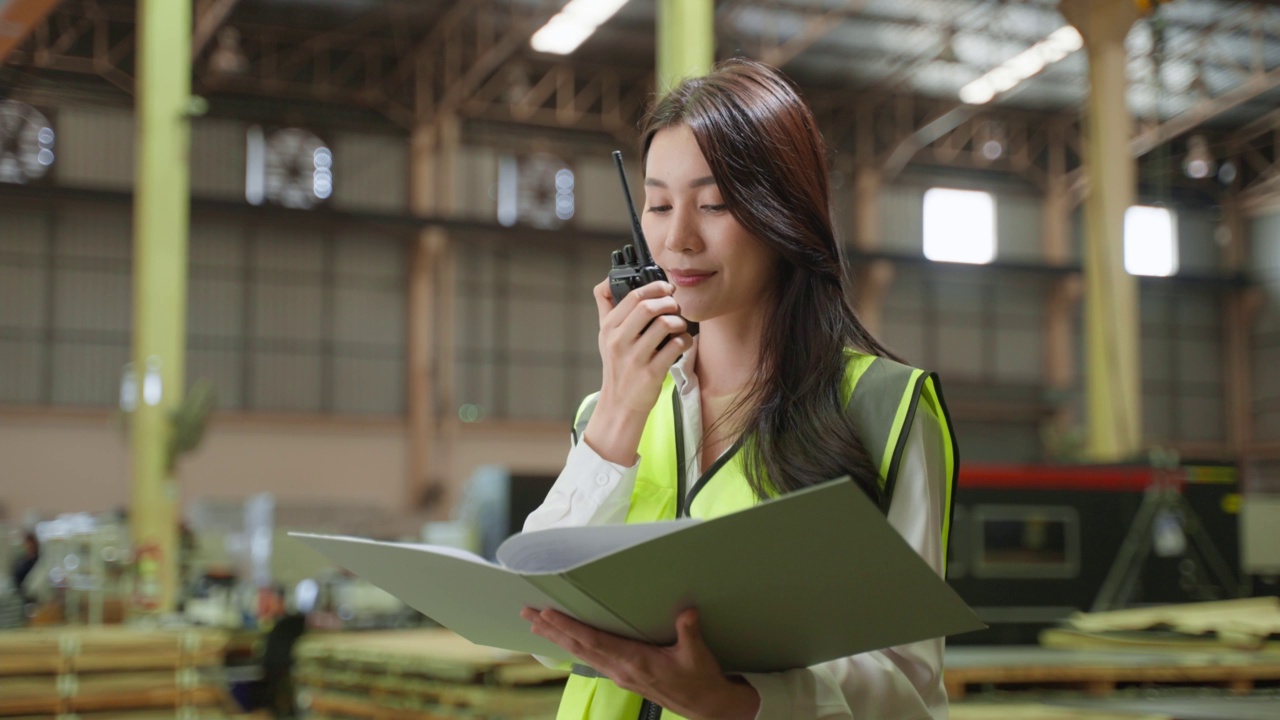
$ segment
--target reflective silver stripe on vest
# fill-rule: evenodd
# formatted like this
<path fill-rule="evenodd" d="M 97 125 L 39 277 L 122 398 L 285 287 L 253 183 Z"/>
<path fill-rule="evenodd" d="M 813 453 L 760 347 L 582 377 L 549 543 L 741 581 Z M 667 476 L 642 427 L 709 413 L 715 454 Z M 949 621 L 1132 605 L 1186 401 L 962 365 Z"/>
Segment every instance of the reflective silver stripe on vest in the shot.
<path fill-rule="evenodd" d="M 572 665 L 570 673 L 588 678 L 604 678 L 604 676 L 594 669 L 588 666 L 576 663 Z"/>
<path fill-rule="evenodd" d="M 583 401 L 583 407 L 580 408 L 579 415 L 575 420 L 573 428 L 573 440 L 575 444 L 580 440 L 582 436 L 598 402 L 598 393 L 594 393 Z"/>
<path fill-rule="evenodd" d="M 894 428 L 894 420 L 916 369 L 882 357 L 876 357 L 857 381 L 847 407 L 852 415 L 864 445 L 876 468 L 881 468 L 886 453 L 892 450 L 888 444 Z M 886 507 L 894 485 L 894 477 L 883 477 Z M 900 441 L 905 438 L 910 427 L 903 427 L 899 436 Z"/>

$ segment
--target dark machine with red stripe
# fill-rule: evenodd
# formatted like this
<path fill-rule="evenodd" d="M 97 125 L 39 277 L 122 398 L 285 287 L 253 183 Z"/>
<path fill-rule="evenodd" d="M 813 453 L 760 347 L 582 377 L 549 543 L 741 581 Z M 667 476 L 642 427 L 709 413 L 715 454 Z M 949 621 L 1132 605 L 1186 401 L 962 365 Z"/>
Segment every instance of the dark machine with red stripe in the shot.
<path fill-rule="evenodd" d="M 1185 465 L 1170 470 L 1141 466 L 997 466 L 966 464 L 961 467 L 954 503 L 947 580 L 991 628 L 986 631 L 952 639 L 952 643 L 1034 644 L 1038 632 L 1077 611 L 1134 605 L 1203 601 L 1240 596 L 1238 517 L 1240 500 L 1236 467 L 1219 465 Z"/>

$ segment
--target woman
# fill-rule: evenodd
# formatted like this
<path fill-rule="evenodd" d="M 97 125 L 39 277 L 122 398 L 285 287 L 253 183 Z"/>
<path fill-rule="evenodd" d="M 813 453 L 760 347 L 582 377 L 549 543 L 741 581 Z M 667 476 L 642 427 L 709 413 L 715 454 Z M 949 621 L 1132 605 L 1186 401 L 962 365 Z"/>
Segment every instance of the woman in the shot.
<path fill-rule="evenodd" d="M 574 443 L 565 468 L 543 505 L 526 519 L 525 531 L 559 526 L 653 521 L 684 516 L 707 518 L 742 509 L 770 497 L 848 474 L 886 510 L 890 523 L 941 574 L 955 447 L 935 378 L 894 361 L 891 354 L 862 326 L 848 303 L 841 253 L 831 225 L 824 146 L 808 108 L 778 72 L 758 63 L 735 59 L 705 77 L 685 81 L 656 103 L 642 129 L 645 199 L 642 224 L 653 255 L 670 279 L 635 290 L 614 306 L 607 282 L 595 287 L 604 373 L 601 391 L 585 400 L 575 421 Z M 676 645 L 662 648 L 602 633 L 556 612 L 524 610 L 533 632 L 556 643 L 578 658 L 561 704 L 559 718 L 707 718 L 946 718 L 946 696 L 941 681 L 942 639 L 858 655 L 788 672 L 728 676 L 701 640 L 695 609 L 678 616 Z M 687 332 L 689 320 L 701 324 L 696 340 Z"/>

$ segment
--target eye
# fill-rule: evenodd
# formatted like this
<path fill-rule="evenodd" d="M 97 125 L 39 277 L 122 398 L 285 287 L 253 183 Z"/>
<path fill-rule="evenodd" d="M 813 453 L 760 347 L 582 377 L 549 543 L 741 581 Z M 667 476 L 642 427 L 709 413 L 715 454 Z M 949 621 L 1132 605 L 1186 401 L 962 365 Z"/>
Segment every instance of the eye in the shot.
<path fill-rule="evenodd" d="M 706 211 L 712 213 L 719 213 L 723 212 L 727 210 L 727 204 L 708 204 L 701 207 Z"/>
<path fill-rule="evenodd" d="M 670 205 L 661 205 L 657 206 L 650 206 L 645 212 L 653 213 L 662 214 L 670 211 L 671 207 Z"/>

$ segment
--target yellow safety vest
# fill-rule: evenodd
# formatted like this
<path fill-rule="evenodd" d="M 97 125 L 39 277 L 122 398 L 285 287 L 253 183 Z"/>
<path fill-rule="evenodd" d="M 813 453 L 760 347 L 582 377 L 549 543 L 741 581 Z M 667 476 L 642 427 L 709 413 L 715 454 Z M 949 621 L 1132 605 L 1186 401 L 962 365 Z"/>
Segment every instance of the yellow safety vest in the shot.
<path fill-rule="evenodd" d="M 641 459 L 626 521 L 632 523 L 671 520 L 681 516 L 709 519 L 747 508 L 758 502 L 744 475 L 739 440 L 694 482 L 686 497 L 685 454 L 681 401 L 673 378 L 668 375 L 642 434 L 638 450 Z M 939 421 L 946 436 L 946 483 L 941 546 L 945 560 L 957 466 L 957 445 L 936 375 L 883 358 L 846 350 L 848 362 L 841 394 L 871 458 L 880 458 L 879 472 L 883 493 L 882 511 L 887 513 L 912 420 L 921 402 Z M 684 720 L 637 695 L 622 689 L 585 666 L 575 665 L 562 697 L 556 720 Z M 574 442 L 579 440 L 595 407 L 597 393 L 583 400 L 574 422 Z"/>

